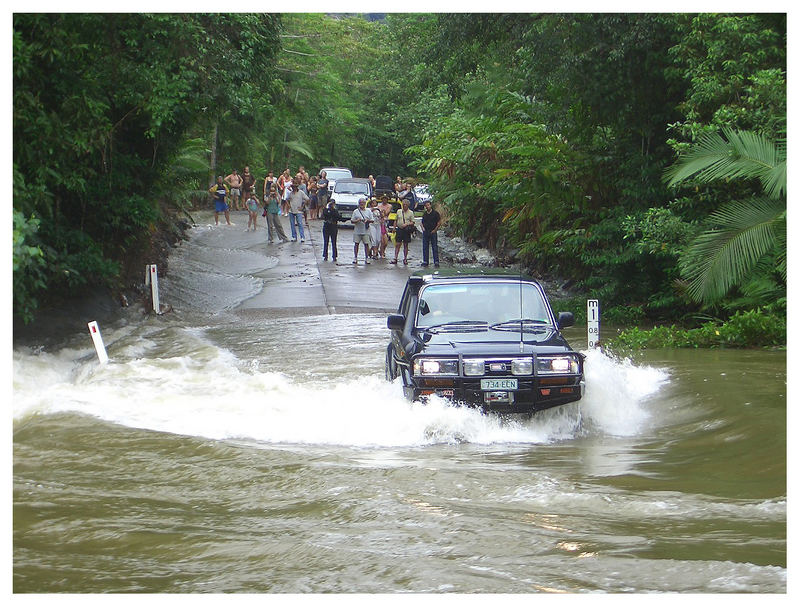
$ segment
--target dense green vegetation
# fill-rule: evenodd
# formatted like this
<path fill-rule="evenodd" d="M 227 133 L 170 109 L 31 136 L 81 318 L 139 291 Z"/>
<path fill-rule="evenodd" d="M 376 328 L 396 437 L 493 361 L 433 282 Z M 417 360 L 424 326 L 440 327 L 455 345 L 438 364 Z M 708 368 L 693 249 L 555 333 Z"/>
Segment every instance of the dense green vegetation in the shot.
<path fill-rule="evenodd" d="M 515 252 L 531 271 L 572 281 L 574 292 L 600 299 L 606 312 L 621 318 L 688 324 L 712 317 L 724 320 L 761 308 L 781 321 L 786 311 L 786 18 L 784 14 L 389 14 L 381 19 L 310 14 L 258 15 L 15 14 L 14 25 L 14 312 L 29 320 L 42 302 L 94 283 L 115 284 L 131 252 L 171 210 L 206 202 L 204 191 L 212 176 L 248 164 L 259 178 L 269 169 L 346 165 L 359 174 L 405 175 L 429 182 L 456 234 Z"/>
<path fill-rule="evenodd" d="M 603 346 L 610 350 L 623 354 L 630 351 L 652 348 L 677 348 L 758 347 L 773 348 L 786 346 L 786 317 L 770 309 L 757 308 L 752 310 L 736 312 L 732 317 L 725 321 L 707 320 L 697 327 L 689 328 L 678 327 L 674 325 L 643 329 L 636 327 L 625 329 Z"/>

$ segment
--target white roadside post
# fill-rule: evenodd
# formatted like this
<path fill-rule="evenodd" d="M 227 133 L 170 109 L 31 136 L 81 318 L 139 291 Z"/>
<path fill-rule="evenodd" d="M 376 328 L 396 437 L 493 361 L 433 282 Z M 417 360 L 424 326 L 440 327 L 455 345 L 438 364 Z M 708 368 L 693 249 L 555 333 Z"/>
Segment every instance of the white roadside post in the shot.
<path fill-rule="evenodd" d="M 153 310 L 158 314 L 160 314 L 160 306 L 158 285 L 157 264 L 151 264 L 147 266 L 146 283 L 151 286 L 152 302 Z"/>
<path fill-rule="evenodd" d="M 100 363 L 105 365 L 109 359 L 104 345 L 102 339 L 98 325 L 96 321 L 88 322 L 88 326 Z"/>
<path fill-rule="evenodd" d="M 587 315 L 588 349 L 592 349 L 596 347 L 599 341 L 599 301 L 594 299 L 587 300 Z"/>

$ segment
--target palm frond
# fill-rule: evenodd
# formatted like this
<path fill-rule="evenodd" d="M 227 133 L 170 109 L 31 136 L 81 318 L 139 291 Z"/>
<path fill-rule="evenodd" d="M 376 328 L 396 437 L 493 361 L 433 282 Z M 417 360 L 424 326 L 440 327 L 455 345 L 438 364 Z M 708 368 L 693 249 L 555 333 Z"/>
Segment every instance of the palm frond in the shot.
<path fill-rule="evenodd" d="M 695 239 L 681 263 L 682 274 L 689 280 L 688 293 L 695 301 L 709 303 L 723 297 L 751 271 L 763 256 L 771 252 L 781 254 L 780 246 L 781 230 L 785 231 L 785 203 L 781 200 L 763 198 L 755 200 L 737 201 L 729 204 L 712 215 L 711 220 L 717 227 L 702 234 Z"/>
<path fill-rule="evenodd" d="M 287 141 L 283 144 L 288 148 L 299 153 L 308 158 L 313 160 L 314 155 L 310 148 L 305 144 L 301 142 L 297 141 Z"/>
<path fill-rule="evenodd" d="M 182 144 L 178 152 L 172 161 L 170 168 L 177 173 L 198 173 L 210 170 L 208 156 L 209 152 L 207 144 L 203 139 L 189 139 Z"/>
<path fill-rule="evenodd" d="M 774 198 L 786 195 L 786 158 L 785 147 L 754 132 L 725 129 L 722 135 L 718 133 L 705 134 L 679 161 L 665 171 L 665 176 L 669 187 L 692 178 L 705 183 L 717 180 L 742 179 L 759 179 L 766 194 Z"/>

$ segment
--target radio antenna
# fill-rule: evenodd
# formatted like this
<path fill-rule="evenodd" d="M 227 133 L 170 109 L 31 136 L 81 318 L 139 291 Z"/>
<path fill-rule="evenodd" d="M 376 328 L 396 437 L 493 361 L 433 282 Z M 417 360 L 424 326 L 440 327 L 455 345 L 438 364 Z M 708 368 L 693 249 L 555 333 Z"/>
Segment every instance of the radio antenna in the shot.
<path fill-rule="evenodd" d="M 519 349 L 520 353 L 524 353 L 523 330 L 523 324 L 524 320 L 523 309 L 524 309 L 523 302 L 523 288 L 522 281 L 523 277 L 522 272 L 522 264 L 520 261 L 519 270 L 519 314 L 520 330 L 519 334 L 520 338 L 519 343 Z"/>

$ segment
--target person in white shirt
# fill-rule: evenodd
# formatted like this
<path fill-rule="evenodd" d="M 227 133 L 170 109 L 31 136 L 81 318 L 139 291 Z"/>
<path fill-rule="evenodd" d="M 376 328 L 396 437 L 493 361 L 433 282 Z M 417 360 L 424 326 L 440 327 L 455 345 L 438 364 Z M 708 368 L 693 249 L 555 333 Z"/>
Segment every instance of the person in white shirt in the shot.
<path fill-rule="evenodd" d="M 359 207 L 353 211 L 351 221 L 354 225 L 354 257 L 353 264 L 357 264 L 359 244 L 364 243 L 365 263 L 370 264 L 369 255 L 371 243 L 371 239 L 369 231 L 370 224 L 375 220 L 371 210 L 366 209 L 366 198 L 359 198 Z"/>
<path fill-rule="evenodd" d="M 370 257 L 374 259 L 378 259 L 379 251 L 379 247 L 381 243 L 382 211 L 378 208 L 376 200 L 372 200 L 368 209 L 373 215 L 373 222 L 369 227 L 371 242 Z"/>

